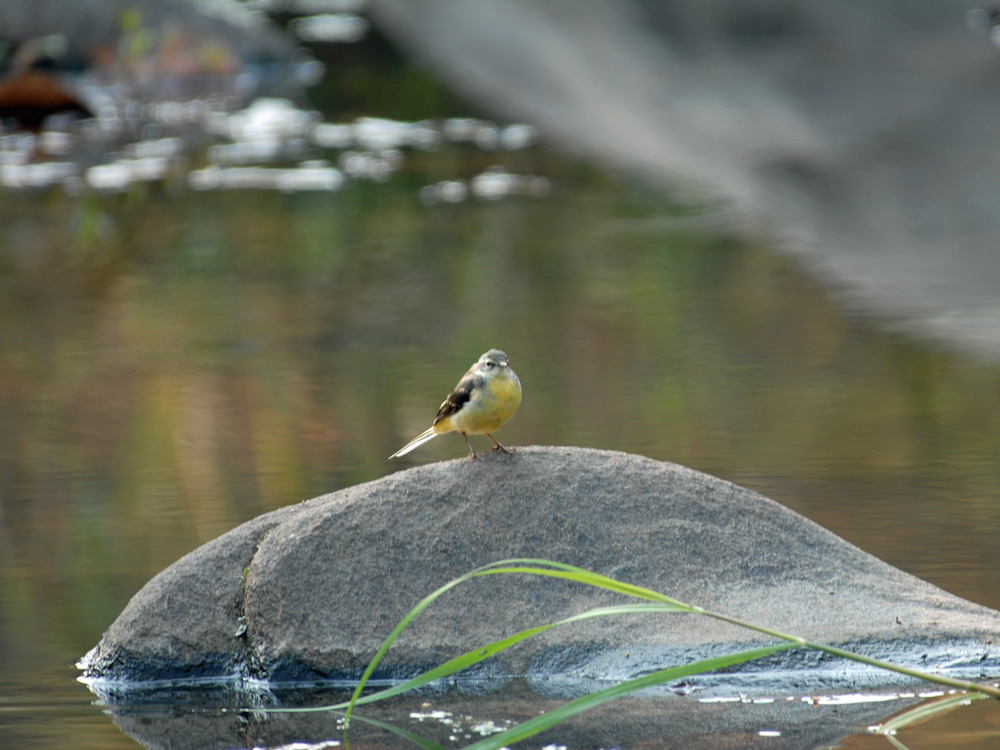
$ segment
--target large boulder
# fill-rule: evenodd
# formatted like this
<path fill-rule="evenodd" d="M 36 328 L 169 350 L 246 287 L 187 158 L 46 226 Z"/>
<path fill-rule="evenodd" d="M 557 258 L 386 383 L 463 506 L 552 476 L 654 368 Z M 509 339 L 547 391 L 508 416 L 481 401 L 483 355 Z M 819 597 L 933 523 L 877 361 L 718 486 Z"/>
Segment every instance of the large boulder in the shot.
<path fill-rule="evenodd" d="M 212 676 L 272 680 L 356 679 L 393 628 L 421 598 L 448 581 L 480 565 L 508 558 L 544 558 L 576 565 L 770 628 L 925 669 L 940 669 L 969 678 L 1000 674 L 1000 613 L 965 601 L 876 559 L 805 518 L 756 493 L 689 469 L 629 454 L 575 448 L 527 447 L 508 455 L 499 453 L 420 466 L 262 515 L 194 551 L 156 576 L 137 594 L 84 660 L 86 677 L 135 681 Z M 765 636 L 698 615 L 648 615 L 596 619 L 549 631 L 483 663 L 481 675 L 578 679 L 623 677 L 768 640 Z M 488 576 L 457 586 L 420 615 L 390 650 L 377 675 L 403 677 L 513 632 L 623 599 L 569 582 L 521 576 Z M 830 679 L 845 687 L 899 682 L 899 675 L 852 667 L 801 651 L 787 651 L 740 677 L 741 688 L 793 675 L 797 686 Z"/>

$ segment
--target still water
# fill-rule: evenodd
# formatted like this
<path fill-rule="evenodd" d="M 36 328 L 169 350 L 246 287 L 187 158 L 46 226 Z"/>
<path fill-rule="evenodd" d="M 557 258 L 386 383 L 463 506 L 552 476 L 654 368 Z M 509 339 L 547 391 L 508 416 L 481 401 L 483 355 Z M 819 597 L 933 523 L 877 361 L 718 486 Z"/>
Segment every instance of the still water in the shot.
<path fill-rule="evenodd" d="M 476 357 L 491 346 L 505 349 L 524 386 L 523 407 L 498 437 L 507 444 L 577 445 L 627 451 L 691 466 L 761 491 L 898 567 L 981 604 L 1000 609 L 1000 369 L 892 332 L 890 325 L 848 315 L 818 282 L 742 227 L 726 206 L 669 193 L 532 145 L 506 151 L 453 142 L 430 150 L 407 148 L 388 168 L 329 189 L 287 190 L 202 184 L 170 173 L 111 190 L 87 186 L 5 190 L 0 201 L 0 650 L 0 747 L 137 747 L 94 706 L 72 667 L 147 579 L 182 555 L 255 515 L 420 463 L 466 455 L 464 441 L 448 435 L 395 462 L 385 457 L 427 426 L 443 396 Z M 1000 712 L 983 701 L 958 718 L 906 731 L 908 747 L 993 748 Z M 481 177 L 519 175 L 518 190 L 477 193 L 470 188 Z M 858 735 L 845 744 L 857 748 L 889 747 L 885 739 Z M 329 159 L 335 147 L 313 144 Z"/>

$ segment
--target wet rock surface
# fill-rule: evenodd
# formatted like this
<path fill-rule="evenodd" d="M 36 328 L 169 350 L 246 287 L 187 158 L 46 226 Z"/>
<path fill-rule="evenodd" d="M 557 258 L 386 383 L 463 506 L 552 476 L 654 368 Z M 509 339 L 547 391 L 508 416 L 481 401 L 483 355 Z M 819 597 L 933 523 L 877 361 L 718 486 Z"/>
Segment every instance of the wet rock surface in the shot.
<path fill-rule="evenodd" d="M 573 564 L 716 611 L 815 641 L 828 642 L 901 663 L 976 679 L 1000 672 L 1000 613 L 961 599 L 878 560 L 803 517 L 754 492 L 683 467 L 623 453 L 560 447 L 525 447 L 510 455 L 490 453 L 475 461 L 461 459 L 417 467 L 266 514 L 193 551 L 153 578 L 133 599 L 85 659 L 85 675 L 92 679 L 139 681 L 212 677 L 282 681 L 356 679 L 393 628 L 423 596 L 477 566 L 509 558 L 543 558 Z M 510 678 L 618 679 L 767 641 L 764 636 L 700 616 L 669 614 L 594 619 L 551 630 L 483 663 L 479 677 Z M 376 676 L 406 677 L 468 650 L 529 627 L 625 599 L 573 583 L 518 575 L 480 578 L 456 587 L 419 616 L 388 653 Z M 774 691 L 791 679 L 798 685 L 872 686 L 899 682 L 898 675 L 844 665 L 810 652 L 793 649 L 738 676 L 740 686 Z M 715 676 L 701 683 L 720 686 L 733 677 Z"/>

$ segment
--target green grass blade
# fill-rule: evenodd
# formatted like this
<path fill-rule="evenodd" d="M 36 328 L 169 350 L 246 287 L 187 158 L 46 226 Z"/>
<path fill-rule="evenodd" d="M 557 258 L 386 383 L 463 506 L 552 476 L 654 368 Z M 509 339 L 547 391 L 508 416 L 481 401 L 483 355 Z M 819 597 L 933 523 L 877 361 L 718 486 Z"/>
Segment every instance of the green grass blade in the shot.
<path fill-rule="evenodd" d="M 802 645 L 817 650 L 836 656 L 894 672 L 925 681 L 965 691 L 981 693 L 1000 699 L 1000 690 L 997 686 L 985 685 L 969 681 L 951 678 L 897 665 L 824 644 L 801 640 Z"/>
<path fill-rule="evenodd" d="M 356 720 L 382 729 L 390 732 L 410 741 L 426 750 L 446 750 L 441 746 L 434 742 L 414 733 L 388 723 L 373 719 L 359 716 Z M 349 746 L 345 739 L 345 748 Z"/>
<path fill-rule="evenodd" d="M 889 735 L 905 727 L 933 716 L 939 713 L 951 710 L 957 707 L 967 705 L 976 700 L 986 698 L 987 694 L 979 693 L 966 693 L 947 697 L 936 701 L 921 704 L 892 718 L 879 726 L 875 733 L 885 735 Z"/>
<path fill-rule="evenodd" d="M 408 612 L 384 642 L 364 672 L 348 704 L 347 715 L 348 720 L 358 702 L 365 685 L 392 644 L 415 617 L 440 597 L 456 586 L 473 578 L 489 575 L 521 573 L 548 576 L 566 579 L 681 608 L 685 611 L 696 611 L 685 604 L 648 589 L 623 583 L 602 575 L 573 566 L 541 560 L 515 558 L 495 562 L 475 569 L 452 580 L 425 597 Z"/>
<path fill-rule="evenodd" d="M 685 665 L 669 668 L 617 684 L 574 700 L 550 712 L 528 720 L 509 729 L 466 746 L 465 750 L 496 750 L 532 736 L 587 710 L 637 691 L 689 676 L 720 669 L 760 658 L 786 649 L 795 648 L 795 644 L 784 643 L 703 660 Z"/>
<path fill-rule="evenodd" d="M 358 700 L 365 685 L 391 645 L 416 616 L 418 615 L 438 598 L 451 589 L 476 575 L 483 568 L 477 568 L 445 584 L 418 602 L 404 617 L 384 642 L 364 672 L 352 695 L 347 711 L 346 719 L 349 720 L 354 706 Z"/>
<path fill-rule="evenodd" d="M 672 605 L 660 604 L 632 604 L 595 608 L 561 620 L 521 631 L 513 635 L 467 652 L 404 682 L 357 699 L 352 705 L 363 705 L 386 699 L 424 686 L 434 681 L 447 678 L 484 660 L 530 637 L 555 627 L 598 617 L 659 613 L 686 612 Z M 301 713 L 342 710 L 351 707 L 351 701 L 331 705 L 308 707 L 268 708 L 269 712 L 286 713 Z"/>
<path fill-rule="evenodd" d="M 531 573 L 565 578 L 656 601 L 669 601 L 692 612 L 700 614 L 802 646 L 918 679 L 966 691 L 978 692 L 1000 698 L 1000 690 L 996 687 L 937 675 L 901 666 L 820 643 L 808 641 L 802 637 L 788 634 L 694 606 L 641 587 L 633 586 L 572 566 L 541 560 L 519 560 L 505 562 L 529 563 L 536 565 L 548 565 L 564 572 L 548 571 L 524 567 L 518 568 L 505 568 L 505 572 Z"/>
<path fill-rule="evenodd" d="M 473 572 L 477 575 L 503 574 L 520 573 L 547 576 L 569 580 L 638 598 L 676 606 L 695 612 L 697 608 L 653 590 L 624 582 L 571 565 L 544 560 L 519 558 L 501 561 L 484 566 Z"/>
<path fill-rule="evenodd" d="M 810 642 L 800 637 L 787 634 L 693 606 L 649 589 L 629 584 L 571 565 L 541 559 L 516 558 L 493 562 L 475 569 L 445 584 L 421 600 L 401 621 L 382 645 L 362 676 L 347 706 L 348 720 L 356 704 L 362 703 L 361 694 L 365 685 L 391 645 L 416 616 L 452 588 L 474 578 L 491 575 L 527 574 L 568 580 L 629 596 L 666 605 L 674 612 L 697 613 L 786 641 L 790 644 L 816 649 L 827 653 L 920 679 L 965 690 L 980 692 L 1000 697 L 1000 689 L 922 672 L 888 663 L 823 644 Z M 422 680 L 428 674 L 436 674 L 420 683 L 421 685 L 447 675 L 480 661 L 471 655 L 486 650 L 483 658 L 539 632 L 563 623 L 561 622 L 529 630 L 467 653 L 415 679 Z M 404 690 L 402 685 L 367 697 L 365 703 L 398 694 Z"/>
<path fill-rule="evenodd" d="M 597 617 L 655 613 L 684 612 L 673 605 L 647 604 L 639 604 L 596 608 L 564 619 L 521 631 L 513 635 L 465 653 L 398 685 L 361 697 L 354 701 L 354 705 L 363 705 L 392 697 L 426 685 L 434 681 L 449 677 L 474 665 L 526 639 L 552 628 Z M 348 702 L 313 710 L 341 709 L 350 706 Z"/>

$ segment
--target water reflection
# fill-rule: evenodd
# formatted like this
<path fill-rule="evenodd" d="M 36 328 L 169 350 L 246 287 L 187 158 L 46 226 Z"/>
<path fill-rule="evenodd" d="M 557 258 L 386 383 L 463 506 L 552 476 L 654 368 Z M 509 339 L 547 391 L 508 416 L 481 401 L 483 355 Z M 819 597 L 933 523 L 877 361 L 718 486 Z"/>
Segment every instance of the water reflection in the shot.
<path fill-rule="evenodd" d="M 105 123 L 0 138 L 0 410 L 5 428 L 0 434 L 0 696 L 53 693 L 75 707 L 90 699 L 72 681 L 72 666 L 148 578 L 193 548 L 259 513 L 399 469 L 384 457 L 427 424 L 446 384 L 486 347 L 508 351 L 525 385 L 525 404 L 505 431 L 513 444 L 572 444 L 632 451 L 702 469 L 763 491 L 888 561 L 984 605 L 1000 607 L 994 572 L 1000 564 L 1000 370 L 934 351 L 847 314 L 797 267 L 751 236 L 736 235 L 726 206 L 708 205 L 556 156 L 540 148 L 534 127 L 469 117 L 323 115 L 276 98 L 250 104 L 223 97 L 100 111 Z M 101 716 L 99 725 L 76 714 L 54 729 L 38 711 L 21 724 L 0 713 L 0 746 L 78 742 L 135 747 Z M 415 463 L 465 455 L 463 446 L 442 441 L 407 459 Z M 259 717 L 231 717 L 251 747 L 261 735 L 282 742 L 301 735 L 255 734 Z M 407 705 L 399 716 L 438 709 Z M 499 709 L 483 717 L 499 722 L 511 715 Z"/>
<path fill-rule="evenodd" d="M 199 748 L 352 746 L 357 747 L 461 747 L 499 733 L 559 707 L 564 701 L 533 692 L 526 683 L 517 680 L 505 686 L 455 683 L 359 708 L 345 727 L 342 712 L 322 708 L 347 699 L 347 691 L 322 686 L 280 690 L 254 701 L 250 696 L 233 696 L 220 687 L 190 691 L 161 689 L 160 694 L 134 697 L 129 702 L 103 701 L 101 705 L 122 732 L 147 747 Z M 527 741 L 529 747 L 634 747 L 655 743 L 656 747 L 718 749 L 733 747 L 753 734 L 782 739 L 772 745 L 777 748 L 820 747 L 885 720 L 886 716 L 919 703 L 917 696 L 894 694 L 801 697 L 793 695 L 755 700 L 735 696 L 730 699 L 697 701 L 664 691 L 645 692 L 642 696 L 629 696 L 575 716 Z M 282 706 L 296 707 L 289 713 Z"/>
<path fill-rule="evenodd" d="M 959 538 L 961 560 L 996 559 L 998 443 L 994 427 L 1000 407 L 997 371 L 926 351 L 842 316 L 792 265 L 726 235 L 687 228 L 680 205 L 676 229 L 646 228 L 641 212 L 655 210 L 594 173 L 547 167 L 555 187 L 543 201 L 423 206 L 417 189 L 440 167 L 366 190 L 361 182 L 337 196 L 223 193 L 74 198 L 53 194 L 40 209 L 15 199 L 5 202 L 1 329 L 4 413 L 18 428 L 0 439 L 14 508 L 52 487 L 68 510 L 83 499 L 124 536 L 102 547 L 122 551 L 135 586 L 178 555 L 250 515 L 390 470 L 383 459 L 434 410 L 437 390 L 483 346 L 507 345 L 525 384 L 525 407 L 509 427 L 514 442 L 562 443 L 619 448 L 684 463 L 757 487 L 909 570 Z M 986 580 L 958 593 L 997 606 L 996 592 Z M 897 546 L 887 544 L 882 529 L 903 510 L 914 523 L 896 529 Z M 460 454 L 444 446 L 429 446 L 423 461 Z M 476 174 L 479 162 L 472 152 L 458 170 Z"/>
<path fill-rule="evenodd" d="M 246 108 L 227 112 L 231 99 L 148 105 L 135 111 L 128 132 L 151 132 L 150 125 L 171 122 L 173 134 L 127 142 L 103 156 L 104 162 L 88 166 L 96 140 L 104 141 L 110 132 L 120 136 L 119 109 L 77 125 L 73 131 L 46 130 L 38 134 L 15 134 L 0 137 L 0 186 L 12 189 L 35 189 L 61 185 L 72 196 L 89 189 L 104 192 L 126 192 L 135 184 L 185 181 L 193 190 L 270 189 L 284 192 L 341 190 L 348 180 L 386 181 L 406 167 L 406 150 L 433 152 L 452 144 L 467 144 L 486 152 L 513 153 L 537 145 L 538 130 L 526 124 L 501 125 L 473 118 L 447 118 L 440 121 L 408 122 L 364 116 L 343 124 L 324 121 L 316 111 L 303 109 L 284 98 L 257 98 Z M 512 196 L 543 197 L 550 189 L 546 177 L 511 174 L 495 163 L 468 181 L 454 179 L 426 187 L 420 195 L 425 202 L 457 202 L 459 194 L 440 185 L 462 185 L 461 200 L 470 194 L 490 201 Z M 205 136 L 213 136 L 220 141 L 204 148 Z M 188 114 L 179 120 L 175 113 L 178 107 Z M 322 158 L 335 156 L 337 166 Z"/>
<path fill-rule="evenodd" d="M 791 265 L 722 233 L 689 229 L 679 205 L 677 228 L 648 230 L 642 219 L 654 207 L 594 173 L 545 165 L 556 186 L 546 200 L 424 207 L 412 186 L 431 180 L 430 171 L 366 190 L 361 182 L 334 201 L 310 195 L 223 193 L 75 198 L 54 193 L 41 207 L 12 198 L 0 208 L 5 229 L 0 325 L 3 412 L 14 429 L 0 437 L 14 564 L 29 581 L 42 571 L 65 571 L 100 600 L 116 602 L 187 550 L 257 513 L 386 472 L 385 458 L 434 411 L 440 386 L 484 346 L 507 345 L 525 384 L 525 406 L 509 427 L 512 443 L 561 443 L 625 449 L 694 466 L 755 486 L 909 570 L 936 558 L 973 565 L 960 593 L 986 604 L 1000 604 L 988 577 L 976 582 L 977 563 L 996 559 L 998 443 L 994 427 L 1000 406 L 997 371 L 930 352 L 847 319 Z M 431 446 L 420 461 L 460 455 L 457 446 Z M 98 633 L 118 607 L 84 617 Z M 112 591 L 102 565 L 118 570 Z"/>

